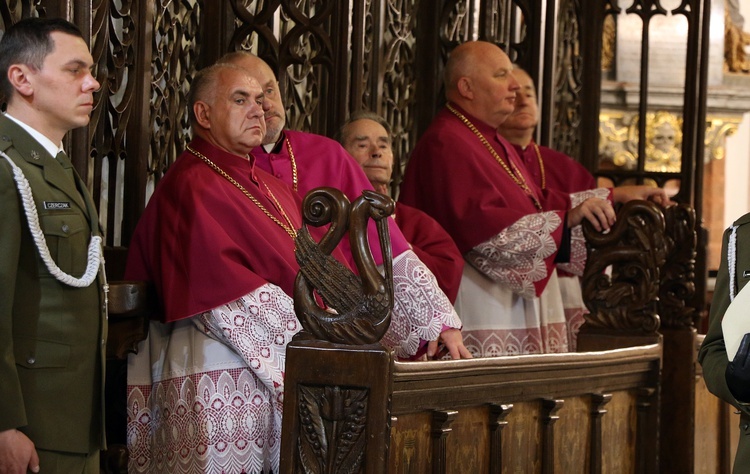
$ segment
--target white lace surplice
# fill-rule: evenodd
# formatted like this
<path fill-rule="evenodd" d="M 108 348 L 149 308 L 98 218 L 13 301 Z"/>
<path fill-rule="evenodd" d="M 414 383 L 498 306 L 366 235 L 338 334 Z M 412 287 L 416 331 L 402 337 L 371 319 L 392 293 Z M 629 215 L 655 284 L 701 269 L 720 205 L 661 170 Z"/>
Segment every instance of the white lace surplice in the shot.
<path fill-rule="evenodd" d="M 200 473 L 278 472 L 283 400 L 283 382 L 286 345 L 301 327 L 294 313 L 292 299 L 275 285 L 267 284 L 236 301 L 190 319 L 170 324 L 152 323 L 148 339 L 140 344 L 138 355 L 130 356 L 128 371 L 128 446 L 130 451 L 129 472 Z M 394 291 L 396 296 L 391 325 L 383 340 L 400 358 L 415 355 L 422 342 L 437 339 L 444 327 L 461 327 L 461 322 L 433 275 L 412 251 L 406 251 L 394 259 Z"/>
<path fill-rule="evenodd" d="M 551 235 L 562 223 L 558 213 L 546 212 L 526 216 L 468 253 L 466 257 L 470 264 L 465 266 L 455 306 L 464 324 L 463 332 L 465 346 L 477 357 L 557 352 L 568 351 L 568 331 L 556 274 L 554 266 L 545 288 L 537 298 L 533 283 L 547 278 L 548 272 L 545 260 L 556 252 L 556 245 Z"/>
<path fill-rule="evenodd" d="M 236 301 L 190 319 L 170 324 L 151 323 L 148 339 L 140 344 L 138 355 L 130 356 L 128 371 L 128 422 L 129 472 L 200 473 L 244 472 L 253 473 L 278 471 L 283 397 L 283 377 L 286 345 L 301 327 L 294 314 L 291 298 L 275 285 L 267 284 Z"/>
<path fill-rule="evenodd" d="M 398 357 L 407 358 L 417 353 L 422 342 L 436 340 L 444 328 L 461 328 L 462 324 L 453 306 L 439 286 L 435 277 L 413 251 L 407 250 L 393 259 L 394 287 L 394 306 L 390 328 L 383 338 L 382 343 L 391 348 Z"/>
<path fill-rule="evenodd" d="M 587 257 L 585 239 L 583 235 L 582 226 L 578 225 L 570 229 L 571 235 L 570 262 L 566 263 L 561 263 L 557 265 L 558 268 L 574 275 L 582 276 L 584 271 Z M 598 188 L 596 189 L 583 191 L 571 194 L 571 207 L 576 207 L 587 199 L 593 197 L 607 200 L 611 194 L 611 190 L 604 188 Z M 573 305 L 576 297 L 568 304 Z"/>

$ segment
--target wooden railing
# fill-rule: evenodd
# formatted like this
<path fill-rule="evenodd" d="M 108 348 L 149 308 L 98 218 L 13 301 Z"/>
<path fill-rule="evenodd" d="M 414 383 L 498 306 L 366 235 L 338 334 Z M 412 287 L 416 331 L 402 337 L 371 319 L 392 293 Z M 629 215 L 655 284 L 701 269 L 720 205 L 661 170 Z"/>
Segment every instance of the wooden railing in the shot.
<path fill-rule="evenodd" d="M 619 209 L 617 227 L 602 236 L 586 230 L 591 252 L 583 286 L 590 312 L 578 338 L 578 353 L 521 356 L 455 361 L 399 362 L 381 345 L 351 346 L 316 340 L 295 340 L 288 346 L 281 472 L 364 472 L 368 473 L 483 472 L 729 472 L 732 445 L 731 409 L 706 391 L 695 357 L 702 338 L 695 331 L 696 310 L 686 303 L 692 299 L 695 244 L 695 221 L 691 209 L 680 205 L 666 210 L 638 201 Z M 130 350 L 132 340 L 119 330 L 110 336 L 125 342 L 124 350 Z"/>
<path fill-rule="evenodd" d="M 658 410 L 661 346 L 656 344 L 600 352 L 517 356 L 454 361 L 396 362 L 383 347 L 344 346 L 309 340 L 292 342 L 288 347 L 281 472 L 449 473 L 520 472 L 624 472 L 659 473 L 657 456 Z"/>

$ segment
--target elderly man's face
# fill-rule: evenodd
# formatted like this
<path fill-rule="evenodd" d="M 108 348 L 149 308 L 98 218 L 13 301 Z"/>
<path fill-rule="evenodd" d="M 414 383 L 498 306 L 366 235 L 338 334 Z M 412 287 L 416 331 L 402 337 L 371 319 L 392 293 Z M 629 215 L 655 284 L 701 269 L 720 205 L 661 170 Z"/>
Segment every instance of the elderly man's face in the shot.
<path fill-rule="evenodd" d="M 538 122 L 538 107 L 534 84 L 530 76 L 524 71 L 520 69 L 514 69 L 513 74 L 519 84 L 520 88 L 516 93 L 515 107 L 513 112 L 500 126 L 499 131 L 508 130 L 533 130 L 536 126 Z"/>
<path fill-rule="evenodd" d="M 512 72 L 513 66 L 507 55 L 498 46 L 490 45 L 475 54 L 476 61 L 471 71 L 466 77 L 470 84 L 471 96 L 471 113 L 484 122 L 496 129 L 513 111 L 515 106 L 516 94 L 519 89 L 519 84 Z"/>
<path fill-rule="evenodd" d="M 390 181 L 393 165 L 393 155 L 391 145 L 391 139 L 384 127 L 371 119 L 361 119 L 352 122 L 346 126 L 343 133 L 344 139 L 343 146 L 362 167 L 369 180 L 375 189 L 387 186 Z"/>
<path fill-rule="evenodd" d="M 278 82 L 273 72 L 266 62 L 255 56 L 246 55 L 233 61 L 234 64 L 247 70 L 260 84 L 265 95 L 264 111 L 265 109 L 266 135 L 262 144 L 269 144 L 277 142 L 285 125 L 286 118 L 284 105 L 282 101 Z"/>
<path fill-rule="evenodd" d="M 214 144 L 236 155 L 245 156 L 255 147 L 261 144 L 266 132 L 263 107 L 264 96 L 263 91 L 258 81 L 242 70 L 232 70 L 228 69 L 221 72 L 217 81 L 213 98 L 207 108 L 206 113 L 208 121 L 208 131 Z"/>

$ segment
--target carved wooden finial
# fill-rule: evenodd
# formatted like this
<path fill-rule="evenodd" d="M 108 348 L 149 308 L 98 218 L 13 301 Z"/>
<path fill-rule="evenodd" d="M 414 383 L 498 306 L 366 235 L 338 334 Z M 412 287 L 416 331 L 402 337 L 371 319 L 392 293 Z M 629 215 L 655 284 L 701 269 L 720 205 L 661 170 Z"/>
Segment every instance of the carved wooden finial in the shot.
<path fill-rule="evenodd" d="M 340 344 L 370 344 L 380 341 L 390 325 L 390 314 L 393 304 L 392 253 L 387 219 L 393 212 L 395 204 L 391 198 L 372 191 L 364 191 L 362 196 L 351 204 L 341 191 L 331 188 L 316 188 L 307 194 L 303 202 L 303 215 L 304 225 L 296 238 L 296 257 L 301 269 L 295 282 L 294 295 L 295 311 L 304 329 L 316 338 Z M 359 275 L 354 274 L 348 267 L 332 257 L 331 253 L 348 230 L 352 253 Z M 369 244 L 367 230 L 369 219 L 375 220 L 378 231 L 385 275 L 381 275 L 374 261 Z M 308 225 L 319 227 L 331 224 L 320 242 L 315 242 L 307 229 Z M 327 308 L 322 308 L 316 300 L 316 294 L 322 298 Z"/>

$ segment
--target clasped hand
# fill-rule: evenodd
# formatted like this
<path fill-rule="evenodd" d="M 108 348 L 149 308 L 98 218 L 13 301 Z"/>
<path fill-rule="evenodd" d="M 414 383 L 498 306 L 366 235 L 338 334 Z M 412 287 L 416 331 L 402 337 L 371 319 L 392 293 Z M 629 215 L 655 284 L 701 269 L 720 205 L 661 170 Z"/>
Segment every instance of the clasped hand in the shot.
<path fill-rule="evenodd" d="M 39 459 L 32 441 L 23 433 L 15 429 L 9 429 L 4 431 L 0 432 L 0 474 L 24 474 L 29 470 L 32 472 L 39 472 Z"/>

